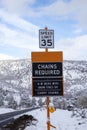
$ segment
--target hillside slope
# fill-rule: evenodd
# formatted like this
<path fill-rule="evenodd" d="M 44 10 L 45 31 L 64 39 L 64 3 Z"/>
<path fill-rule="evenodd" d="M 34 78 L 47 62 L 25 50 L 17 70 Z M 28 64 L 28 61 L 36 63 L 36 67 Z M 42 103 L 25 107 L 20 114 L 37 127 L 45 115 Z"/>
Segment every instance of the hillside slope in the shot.
<path fill-rule="evenodd" d="M 17 102 L 22 99 L 23 100 L 27 100 L 28 101 L 27 97 L 30 98 L 32 93 L 32 87 L 31 83 L 32 77 L 32 66 L 31 62 L 27 59 L 23 59 L 25 60 L 14 60 L 0 61 L 0 105 L 5 104 L 6 104 L 6 101 L 10 99 L 10 97 L 15 99 Z M 65 61 L 63 62 L 63 66 L 64 84 L 64 91 L 65 97 L 69 97 L 68 98 L 71 96 L 75 97 L 81 95 L 87 95 L 87 61 Z M 2 102 L 3 101 L 5 102 Z"/>

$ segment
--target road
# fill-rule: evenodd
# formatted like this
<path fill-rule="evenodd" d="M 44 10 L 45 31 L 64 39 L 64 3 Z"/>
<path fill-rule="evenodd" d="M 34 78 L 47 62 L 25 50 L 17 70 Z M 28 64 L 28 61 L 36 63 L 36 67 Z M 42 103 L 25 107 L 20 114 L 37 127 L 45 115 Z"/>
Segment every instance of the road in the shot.
<path fill-rule="evenodd" d="M 36 109 L 39 109 L 41 107 L 36 107 L 34 108 L 30 108 L 22 110 L 20 110 L 16 111 L 3 114 L 0 115 L 0 128 L 5 125 L 6 125 L 11 122 L 15 120 L 16 116 L 20 116 L 20 115 L 25 113 L 29 111 L 32 111 Z"/>

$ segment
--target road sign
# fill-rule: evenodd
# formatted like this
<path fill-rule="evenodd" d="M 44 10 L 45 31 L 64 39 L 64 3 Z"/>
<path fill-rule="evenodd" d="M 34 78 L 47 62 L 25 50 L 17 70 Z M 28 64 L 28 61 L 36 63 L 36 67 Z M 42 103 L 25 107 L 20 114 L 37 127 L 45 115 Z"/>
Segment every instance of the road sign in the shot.
<path fill-rule="evenodd" d="M 34 96 L 48 96 L 46 95 L 53 96 L 59 96 L 57 95 L 62 96 L 63 94 L 63 86 L 62 88 L 63 84 L 63 79 L 61 78 L 33 78 L 33 84 L 34 88 L 33 86 L 33 92 Z"/>
<path fill-rule="evenodd" d="M 50 30 L 40 29 L 39 32 L 39 47 L 42 48 L 54 48 L 54 30 Z"/>
<path fill-rule="evenodd" d="M 62 96 L 63 94 L 63 70 L 62 72 L 63 65 L 62 67 L 63 56 L 62 52 L 32 52 L 32 95 L 35 96 Z"/>
<path fill-rule="evenodd" d="M 60 62 L 40 62 L 38 63 L 32 63 L 33 70 L 32 73 L 33 77 L 55 77 L 53 76 L 57 77 L 62 76 L 62 63 Z"/>

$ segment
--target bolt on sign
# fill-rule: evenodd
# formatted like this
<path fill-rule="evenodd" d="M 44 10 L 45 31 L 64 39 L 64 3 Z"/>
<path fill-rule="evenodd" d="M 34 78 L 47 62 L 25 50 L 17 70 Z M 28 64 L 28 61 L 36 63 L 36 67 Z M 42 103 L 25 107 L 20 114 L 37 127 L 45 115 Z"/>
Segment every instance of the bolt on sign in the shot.
<path fill-rule="evenodd" d="M 62 96 L 63 94 L 63 68 L 62 70 L 63 66 L 62 64 L 63 60 L 63 53 L 61 52 L 33 52 L 31 53 L 32 59 L 32 96 Z"/>

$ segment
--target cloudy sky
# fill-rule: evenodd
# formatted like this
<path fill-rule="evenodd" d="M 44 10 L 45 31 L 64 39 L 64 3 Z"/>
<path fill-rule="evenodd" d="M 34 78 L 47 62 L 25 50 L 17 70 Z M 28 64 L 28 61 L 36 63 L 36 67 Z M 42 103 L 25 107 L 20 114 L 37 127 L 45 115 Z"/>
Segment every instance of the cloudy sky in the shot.
<path fill-rule="evenodd" d="M 51 50 L 54 51 L 63 51 L 63 54 L 64 60 L 87 60 L 87 9 L 87 0 L 0 0 L 0 59 L 9 59 L 20 58 L 22 59 L 31 57 L 31 52 L 34 51 L 44 51 L 44 49 L 40 49 L 39 46 L 39 29 L 44 29 L 47 25 L 48 29 L 53 29 L 54 31 L 54 45 L 55 45 L 54 49 Z"/>

